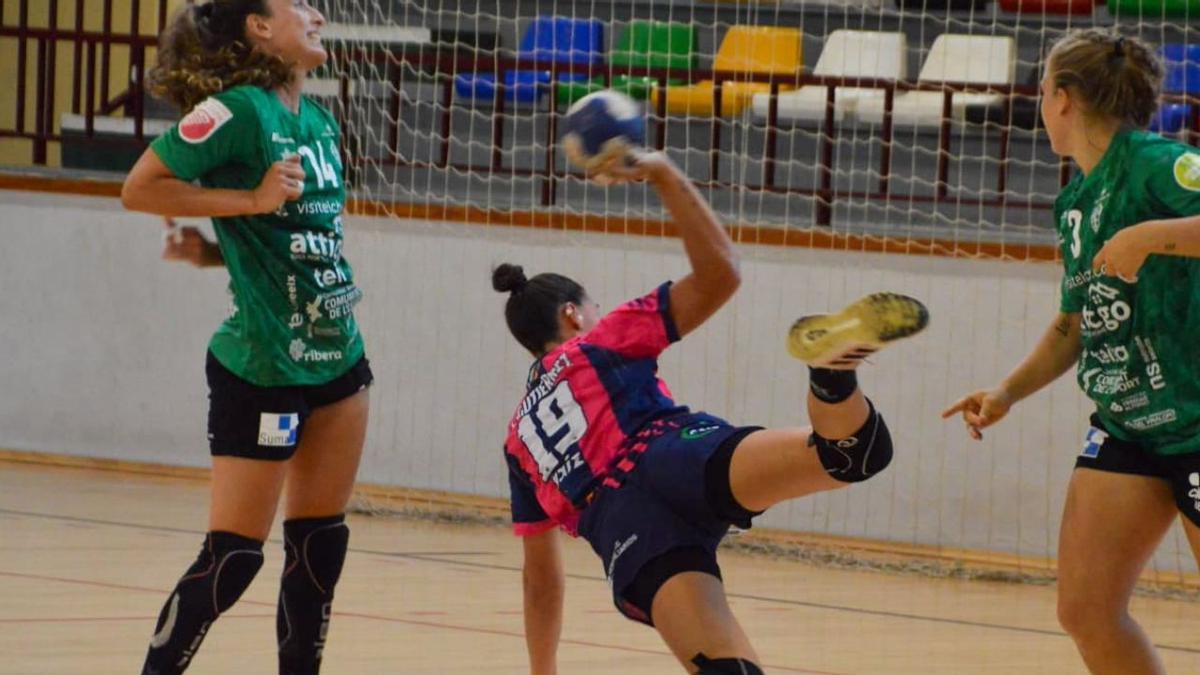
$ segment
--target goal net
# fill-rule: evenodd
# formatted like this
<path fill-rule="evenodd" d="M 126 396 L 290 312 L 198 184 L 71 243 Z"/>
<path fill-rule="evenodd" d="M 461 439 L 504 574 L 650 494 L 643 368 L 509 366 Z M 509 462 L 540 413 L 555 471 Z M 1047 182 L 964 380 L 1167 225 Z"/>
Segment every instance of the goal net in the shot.
<path fill-rule="evenodd" d="M 886 475 L 857 487 L 780 506 L 760 524 L 833 548 L 934 558 L 937 571 L 990 566 L 1038 576 L 1050 571 L 1067 480 L 1083 438 L 1089 405 L 1068 377 L 1024 403 L 980 443 L 970 442 L 958 421 L 942 422 L 938 412 L 961 394 L 996 382 L 1027 353 L 1057 311 L 1059 277 L 1051 204 L 1071 170 L 1054 155 L 1037 117 L 1039 63 L 1048 46 L 1069 28 L 1107 24 L 1173 51 L 1200 42 L 1188 19 L 1200 10 L 1193 0 L 999 0 L 808 0 L 697 2 L 478 0 L 327 0 L 325 40 L 336 56 L 310 87 L 333 104 L 343 122 L 357 212 L 406 237 L 405 259 L 370 273 L 364 323 L 393 312 L 406 328 L 372 339 L 373 360 L 403 363 L 376 396 L 365 480 L 417 490 L 432 508 L 458 502 L 442 493 L 502 498 L 507 492 L 499 446 L 528 362 L 502 325 L 502 299 L 487 288 L 490 266 L 507 261 L 576 277 L 608 308 L 687 268 L 657 200 L 644 186 L 599 187 L 568 166 L 557 144 L 557 124 L 569 105 L 591 91 L 614 87 L 643 102 L 648 145 L 664 150 L 695 181 L 742 245 L 746 283 L 731 306 L 663 359 L 663 374 L 681 400 L 745 424 L 802 425 L 805 372 L 783 354 L 782 333 L 801 314 L 829 310 L 866 292 L 895 289 L 928 301 L 934 321 L 925 335 L 882 355 L 860 376 L 897 438 L 897 460 Z M 1180 532 L 1173 532 L 1153 562 L 1154 581 L 1183 585 L 1195 570 Z M 1179 90 L 1171 93 L 1156 123 L 1163 132 L 1194 142 L 1194 108 Z"/>

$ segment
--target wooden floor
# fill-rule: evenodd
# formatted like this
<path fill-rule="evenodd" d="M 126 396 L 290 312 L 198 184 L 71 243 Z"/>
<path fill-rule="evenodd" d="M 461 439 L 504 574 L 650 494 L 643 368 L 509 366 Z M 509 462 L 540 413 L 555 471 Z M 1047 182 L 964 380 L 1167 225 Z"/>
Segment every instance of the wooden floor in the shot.
<path fill-rule="evenodd" d="M 136 674 L 160 605 L 179 574 L 193 561 L 204 528 L 207 491 L 200 481 L 0 462 L 0 675 Z M 723 565 L 732 602 L 771 673 L 1083 673 L 1071 644 L 1055 624 L 1053 588 L 929 579 L 824 569 L 725 553 Z M 525 665 L 520 608 L 519 544 L 503 529 L 352 516 L 351 548 L 340 587 L 323 674 L 522 673 Z M 559 672 L 636 675 L 678 672 L 654 632 L 620 618 L 612 608 L 598 562 L 582 541 L 568 545 L 568 596 Z M 273 674 L 275 583 L 282 558 L 277 532 L 268 546 L 265 569 L 240 602 L 214 626 L 188 674 Z M 1171 673 L 1200 673 L 1200 603 L 1139 599 L 1134 610 L 1157 642 Z"/>

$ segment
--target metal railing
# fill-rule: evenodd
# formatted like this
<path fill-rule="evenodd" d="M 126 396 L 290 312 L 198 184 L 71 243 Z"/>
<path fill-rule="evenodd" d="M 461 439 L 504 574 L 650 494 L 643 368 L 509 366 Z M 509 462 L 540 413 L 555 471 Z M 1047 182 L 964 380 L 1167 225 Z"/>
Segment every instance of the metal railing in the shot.
<path fill-rule="evenodd" d="M 0 87 L 14 95 L 7 102 L 15 108 L 14 125 L 0 128 L 0 137 L 32 140 L 32 163 L 46 165 L 48 144 L 62 141 L 62 134 L 56 131 L 56 115 L 68 111 L 86 118 L 86 137 L 96 139 L 93 126 L 95 117 L 120 110 L 133 121 L 135 139 L 144 142 L 143 84 L 146 68 L 146 51 L 157 44 L 157 35 L 165 25 L 167 0 L 145 0 L 157 6 L 157 19 L 150 22 L 141 21 L 142 0 L 127 0 L 130 11 L 129 32 L 121 32 L 114 24 L 114 1 L 107 0 L 44 0 L 48 5 L 48 26 L 32 26 L 30 22 L 30 0 L 17 0 L 15 24 L 0 23 L 0 41 L 16 40 L 16 82 L 0 83 Z M 112 87 L 115 47 L 128 49 L 129 74 L 114 91 Z M 97 31 L 84 30 L 86 9 L 95 7 L 98 1 L 101 5 L 101 28 Z M 71 78 L 69 107 L 62 106 L 55 98 L 63 74 Z M 70 26 L 59 25 L 59 7 L 68 3 L 74 4 L 74 21 Z M 71 46 L 71 69 L 65 73 L 58 62 L 58 48 L 65 44 Z M 30 56 L 34 59 L 35 75 L 31 83 L 27 73 Z M 27 113 L 31 94 L 34 100 L 32 121 Z M 0 16 L 4 16 L 4 0 L 0 0 Z"/>

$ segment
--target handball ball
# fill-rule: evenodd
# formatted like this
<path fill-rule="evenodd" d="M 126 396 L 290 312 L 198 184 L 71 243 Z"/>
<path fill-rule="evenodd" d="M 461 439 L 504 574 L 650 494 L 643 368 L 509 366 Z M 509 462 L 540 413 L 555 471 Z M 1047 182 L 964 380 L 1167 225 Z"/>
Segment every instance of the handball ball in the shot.
<path fill-rule="evenodd" d="M 645 126 L 640 106 L 633 99 L 617 91 L 605 90 L 584 96 L 567 110 L 563 123 L 562 143 L 567 158 L 578 167 L 590 171 L 595 171 L 613 159 L 623 157 L 632 147 L 644 145 L 645 139 Z"/>

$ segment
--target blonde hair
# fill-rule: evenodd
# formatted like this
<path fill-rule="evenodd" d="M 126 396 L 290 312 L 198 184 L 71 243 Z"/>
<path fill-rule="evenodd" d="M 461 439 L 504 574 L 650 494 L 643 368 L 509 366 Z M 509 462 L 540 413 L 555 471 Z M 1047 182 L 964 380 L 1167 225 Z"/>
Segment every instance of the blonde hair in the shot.
<path fill-rule="evenodd" d="M 1145 128 L 1158 108 L 1164 71 L 1161 61 L 1150 47 L 1136 38 L 1127 38 L 1099 28 L 1071 31 L 1054 44 L 1047 59 L 1049 74 L 1056 89 L 1065 89 L 1080 99 L 1088 113 L 1114 119 L 1126 126 Z"/>
<path fill-rule="evenodd" d="M 286 83 L 292 76 L 292 68 L 280 58 L 255 49 L 245 37 L 245 20 L 249 14 L 270 15 L 264 0 L 210 0 L 201 4 L 188 3 L 175 14 L 159 39 L 157 63 L 147 76 L 149 93 L 174 103 L 185 113 L 209 96 L 239 85 L 253 85 L 270 89 Z"/>

